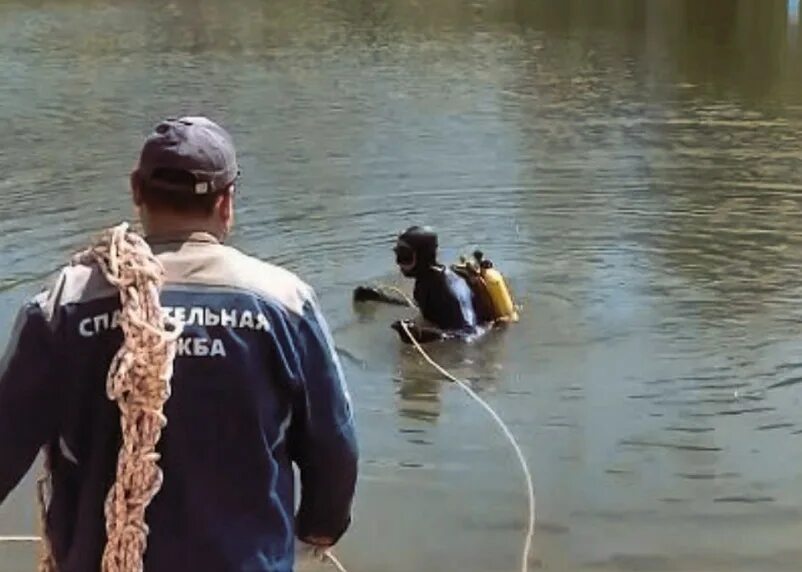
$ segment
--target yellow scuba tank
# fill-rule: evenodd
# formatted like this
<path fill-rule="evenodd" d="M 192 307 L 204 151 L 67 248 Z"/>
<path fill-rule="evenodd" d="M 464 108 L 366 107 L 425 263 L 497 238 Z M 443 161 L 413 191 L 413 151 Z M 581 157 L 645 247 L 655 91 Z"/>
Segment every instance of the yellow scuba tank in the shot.
<path fill-rule="evenodd" d="M 511 295 L 507 286 L 506 281 L 501 273 L 493 267 L 493 263 L 489 260 L 483 259 L 481 251 L 474 254 L 476 254 L 480 264 L 482 277 L 484 280 L 489 298 L 492 302 L 496 319 L 514 322 L 518 320 L 518 315 Z"/>
<path fill-rule="evenodd" d="M 498 318 L 495 310 L 495 306 L 490 296 L 478 261 L 468 260 L 461 256 L 460 263 L 452 266 L 452 270 L 466 281 L 474 296 L 473 303 L 477 318 L 480 323 L 492 322 Z"/>

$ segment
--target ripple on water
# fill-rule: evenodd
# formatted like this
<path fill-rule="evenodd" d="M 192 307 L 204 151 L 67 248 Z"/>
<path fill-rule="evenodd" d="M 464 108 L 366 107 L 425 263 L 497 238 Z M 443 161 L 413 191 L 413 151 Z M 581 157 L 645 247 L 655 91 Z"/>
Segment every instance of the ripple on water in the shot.
<path fill-rule="evenodd" d="M 774 389 L 796 385 L 802 382 L 802 376 L 791 376 L 793 377 L 786 378 L 782 380 L 768 386 L 768 389 Z"/>
<path fill-rule="evenodd" d="M 670 426 L 663 429 L 666 430 L 664 431 L 697 434 L 706 433 L 715 431 L 715 427 L 699 427 L 677 426 Z"/>
<path fill-rule="evenodd" d="M 792 428 L 796 426 L 796 423 L 786 422 L 779 422 L 770 424 L 760 425 L 755 428 L 756 431 L 767 431 L 781 429 Z"/>
<path fill-rule="evenodd" d="M 758 504 L 775 502 L 775 498 L 768 496 L 758 496 L 736 495 L 728 496 L 715 498 L 714 502 L 718 503 L 737 504 Z"/>
<path fill-rule="evenodd" d="M 736 479 L 742 476 L 741 474 L 732 472 L 726 473 L 678 473 L 674 476 L 686 480 L 713 480 Z"/>
<path fill-rule="evenodd" d="M 16 294 L 86 241 L 95 229 L 131 215 L 125 177 L 150 124 L 176 103 L 212 113 L 231 126 L 241 146 L 244 169 L 234 244 L 299 272 L 316 287 L 344 327 L 337 331 L 365 444 L 361 477 L 382 493 L 361 504 L 347 547 L 357 558 L 376 550 L 375 569 L 422 570 L 416 558 L 425 552 L 429 570 L 454 569 L 448 532 L 424 519 L 377 537 L 375 522 L 391 524 L 430 508 L 457 522 L 446 503 L 429 508 L 429 497 L 478 500 L 467 478 L 486 478 L 458 461 L 466 454 L 498 452 L 482 442 L 444 437 L 458 420 L 466 430 L 486 431 L 486 420 L 462 412 L 431 374 L 395 345 L 394 333 L 369 327 L 391 313 L 355 315 L 348 304 L 352 285 L 393 275 L 392 241 L 398 230 L 417 222 L 439 228 L 445 258 L 480 245 L 512 278 L 528 317 L 486 362 L 464 363 L 444 349 L 442 356 L 470 379 L 480 379 L 505 419 L 513 419 L 533 467 L 558 543 L 544 542 L 543 568 L 582 568 L 576 545 L 603 553 L 588 566 L 611 570 L 798 570 L 799 491 L 792 487 L 802 440 L 776 438 L 797 434 L 794 392 L 802 374 L 798 351 L 802 280 L 798 150 L 802 141 L 797 51 L 789 50 L 783 15 L 768 3 L 719 2 L 700 24 L 694 2 L 602 11 L 592 2 L 537 2 L 427 3 L 425 11 L 405 2 L 288 3 L 208 0 L 201 7 L 175 1 L 155 20 L 151 3 L 0 3 L 0 105 L 0 157 L 1 304 L 17 304 Z M 486 526 L 508 535 L 522 523 L 495 504 L 468 526 L 466 561 L 478 550 L 485 559 L 457 567 L 467 571 L 501 569 L 510 559 L 503 542 L 486 542 Z M 514 492 L 518 510 L 519 482 L 506 476 L 480 485 Z M 400 511 L 392 512 L 391 491 L 404 491 Z M 601 504 L 620 501 L 625 511 L 596 511 Z M 17 523 L 24 512 L 13 508 L 2 522 Z M 758 496 L 744 483 L 770 482 Z M 408 495 L 410 488 L 434 491 L 431 497 Z M 703 555 L 707 543 L 716 543 L 716 556 Z M 424 539 L 410 552 L 406 537 Z"/>
<path fill-rule="evenodd" d="M 709 445 L 700 445 L 684 443 L 678 443 L 651 441 L 631 439 L 625 439 L 618 442 L 620 446 L 650 449 L 648 448 L 671 449 L 683 451 L 704 452 L 718 452 L 723 450 L 721 447 Z"/>

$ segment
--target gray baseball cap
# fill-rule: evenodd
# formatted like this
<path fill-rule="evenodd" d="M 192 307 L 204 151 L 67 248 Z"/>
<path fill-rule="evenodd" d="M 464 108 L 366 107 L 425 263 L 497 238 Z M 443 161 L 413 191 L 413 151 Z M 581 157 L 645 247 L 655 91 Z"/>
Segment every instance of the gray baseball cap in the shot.
<path fill-rule="evenodd" d="M 137 170 L 144 183 L 153 183 L 167 191 L 184 192 L 200 195 L 222 191 L 236 181 L 239 171 L 234 144 L 229 134 L 221 127 L 206 117 L 185 117 L 178 119 L 167 119 L 158 124 L 146 140 L 142 149 Z M 183 171 L 193 176 L 195 182 L 189 186 L 161 180 L 158 176 L 160 171 Z"/>

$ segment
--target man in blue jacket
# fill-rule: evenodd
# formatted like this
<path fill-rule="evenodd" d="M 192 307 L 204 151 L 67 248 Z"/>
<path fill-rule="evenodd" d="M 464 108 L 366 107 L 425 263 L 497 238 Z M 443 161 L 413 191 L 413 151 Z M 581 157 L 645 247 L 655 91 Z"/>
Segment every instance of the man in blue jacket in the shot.
<path fill-rule="evenodd" d="M 291 572 L 294 565 L 294 536 L 317 546 L 332 546 L 348 528 L 357 472 L 357 450 L 350 399 L 329 332 L 312 289 L 289 271 L 258 261 L 222 244 L 232 225 L 235 184 L 239 172 L 232 139 L 220 126 L 202 117 L 163 121 L 147 139 L 130 183 L 149 244 L 165 268 L 167 279 L 160 299 L 167 313 L 186 323 L 178 347 L 170 397 L 164 409 L 168 422 L 159 444 L 164 482 L 145 515 L 150 530 L 145 558 L 145 572 Z M 0 503 L 27 472 L 42 446 L 49 451 L 53 488 L 47 516 L 47 529 L 59 572 L 98 571 L 105 540 L 104 502 L 112 484 L 120 442 L 119 412 L 105 394 L 105 379 L 111 360 L 124 338 L 119 327 L 119 296 L 97 267 L 78 265 L 64 268 L 53 287 L 23 306 L 0 370 Z M 293 462 L 300 470 L 300 506 L 295 513 Z"/>

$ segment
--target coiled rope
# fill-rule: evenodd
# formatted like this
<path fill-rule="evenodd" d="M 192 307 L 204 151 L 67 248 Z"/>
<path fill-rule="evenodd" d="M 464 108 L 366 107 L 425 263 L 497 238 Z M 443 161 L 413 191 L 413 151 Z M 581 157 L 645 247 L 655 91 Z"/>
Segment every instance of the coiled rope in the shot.
<path fill-rule="evenodd" d="M 116 479 L 108 493 L 104 507 L 107 539 L 101 562 L 101 572 L 142 572 L 149 529 L 145 521 L 145 511 L 162 486 L 163 476 L 156 447 L 167 421 L 162 408 L 171 395 L 171 380 L 178 338 L 184 326 L 180 322 L 165 315 L 158 298 L 164 281 L 164 269 L 143 238 L 128 229 L 128 224 L 124 223 L 105 231 L 91 247 L 73 257 L 72 264 L 97 265 L 109 283 L 118 289 L 121 306 L 119 323 L 124 335 L 123 344 L 112 360 L 107 377 L 106 391 L 109 398 L 117 403 L 120 413 L 121 442 L 116 469 Z M 43 522 L 42 550 L 39 572 L 56 572 L 56 566 Z M 40 479 L 39 498 L 44 519 L 50 484 L 49 471 L 46 459 L 44 479 Z"/>

